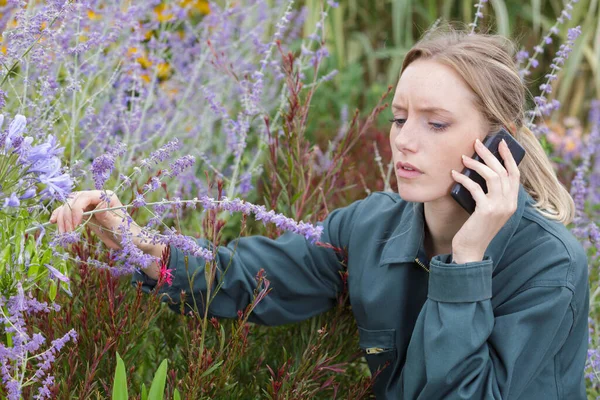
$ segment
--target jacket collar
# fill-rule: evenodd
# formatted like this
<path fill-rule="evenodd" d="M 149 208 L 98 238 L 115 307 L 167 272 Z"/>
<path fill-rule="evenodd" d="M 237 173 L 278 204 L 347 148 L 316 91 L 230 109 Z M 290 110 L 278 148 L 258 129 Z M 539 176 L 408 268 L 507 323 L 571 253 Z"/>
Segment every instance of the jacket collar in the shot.
<path fill-rule="evenodd" d="M 424 242 L 424 203 L 415 202 L 417 203 L 408 203 L 403 209 L 403 214 L 398 225 L 392 233 L 382 250 L 382 255 L 379 266 L 394 263 L 413 262 L 417 256 L 419 250 Z M 527 202 L 533 200 L 524 188 L 520 183 L 519 189 L 517 210 L 515 212 L 497 234 L 491 242 L 485 252 L 491 259 L 495 268 L 505 251 L 511 238 L 515 233 L 523 215 Z"/>

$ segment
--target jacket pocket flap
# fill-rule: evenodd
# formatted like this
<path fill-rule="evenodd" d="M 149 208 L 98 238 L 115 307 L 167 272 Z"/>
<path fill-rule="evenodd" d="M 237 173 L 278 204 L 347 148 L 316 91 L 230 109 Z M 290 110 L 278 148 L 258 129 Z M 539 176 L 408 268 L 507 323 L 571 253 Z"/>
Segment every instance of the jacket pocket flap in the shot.
<path fill-rule="evenodd" d="M 366 350 L 371 349 L 376 349 L 387 350 L 396 348 L 395 339 L 395 329 L 375 330 L 369 330 L 359 327 L 358 326 L 359 334 L 359 345 L 361 348 Z"/>

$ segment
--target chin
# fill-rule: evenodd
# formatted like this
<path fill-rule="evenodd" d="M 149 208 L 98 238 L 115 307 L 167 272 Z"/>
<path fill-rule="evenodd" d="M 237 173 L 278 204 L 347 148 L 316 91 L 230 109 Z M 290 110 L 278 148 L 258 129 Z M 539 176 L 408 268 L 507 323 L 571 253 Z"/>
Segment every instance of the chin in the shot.
<path fill-rule="evenodd" d="M 449 197 L 450 187 L 447 188 L 447 190 L 439 190 L 439 187 L 435 188 L 430 187 L 429 185 L 420 187 L 416 185 L 409 184 L 399 181 L 398 184 L 398 193 L 401 198 L 406 201 L 413 202 L 417 202 L 424 203 L 434 201 L 445 197 Z"/>

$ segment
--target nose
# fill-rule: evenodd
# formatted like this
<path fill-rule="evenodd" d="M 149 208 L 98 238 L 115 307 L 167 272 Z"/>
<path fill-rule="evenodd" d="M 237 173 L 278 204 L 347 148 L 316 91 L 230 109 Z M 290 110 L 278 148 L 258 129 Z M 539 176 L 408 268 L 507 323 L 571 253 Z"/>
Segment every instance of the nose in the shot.
<path fill-rule="evenodd" d="M 404 153 L 407 152 L 415 152 L 417 149 L 417 129 L 410 124 L 410 120 L 408 118 L 401 127 L 394 124 L 392 128 L 395 132 L 393 143 L 397 150 Z"/>

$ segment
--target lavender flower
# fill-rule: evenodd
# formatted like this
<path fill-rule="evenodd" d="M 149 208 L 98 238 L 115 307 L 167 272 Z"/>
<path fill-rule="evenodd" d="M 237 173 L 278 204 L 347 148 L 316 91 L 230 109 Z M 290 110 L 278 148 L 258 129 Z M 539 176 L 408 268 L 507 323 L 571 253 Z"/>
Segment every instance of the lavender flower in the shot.
<path fill-rule="evenodd" d="M 194 165 L 195 161 L 195 157 L 190 155 L 186 155 L 178 159 L 174 162 L 170 164 L 170 170 L 165 173 L 166 176 L 174 177 L 178 176 L 185 170 L 190 167 Z"/>
<path fill-rule="evenodd" d="M 121 224 L 118 229 L 121 236 L 121 248 L 115 252 L 115 261 L 122 261 L 124 266 L 119 269 L 122 274 L 131 274 L 134 270 L 138 270 L 140 265 L 144 269 L 152 264 L 155 259 L 153 256 L 142 252 L 142 250 L 134 244 L 132 234 L 129 230 L 128 226 L 124 224 Z M 131 217 L 128 217 L 127 221 L 129 225 L 132 222 Z"/>
<path fill-rule="evenodd" d="M 562 11 L 560 16 L 557 18 L 557 22 L 550 28 L 548 33 L 543 37 L 540 43 L 534 47 L 535 52 L 529 60 L 528 64 L 524 68 L 519 71 L 519 74 L 522 79 L 531 74 L 530 67 L 536 68 L 539 64 L 536 58 L 538 54 L 543 54 L 543 45 L 552 43 L 551 34 L 558 35 L 559 33 L 558 25 L 563 24 L 565 16 L 566 17 L 571 20 L 571 15 L 567 12 L 573 9 L 573 4 L 578 2 L 578 0 L 569 0 Z M 516 57 L 517 65 L 519 66 L 523 60 L 522 53 L 518 52 Z M 571 39 L 569 36 L 568 41 L 574 41 L 575 38 Z"/>
<path fill-rule="evenodd" d="M 469 35 L 475 34 L 474 33 L 474 31 L 477 25 L 477 22 L 479 18 L 483 18 L 484 14 L 480 11 L 484 8 L 484 3 L 487 3 L 488 0 L 479 0 L 479 2 L 474 6 L 477 10 L 475 14 L 475 17 L 473 22 L 468 25 L 471 27 L 471 31 Z"/>
<path fill-rule="evenodd" d="M 138 193 L 132 203 L 133 206 L 137 208 L 140 208 L 145 206 L 146 204 L 146 202 L 143 195 Z"/>
<path fill-rule="evenodd" d="M 73 330 L 68 331 L 63 337 L 53 340 L 49 348 L 41 352 L 37 353 L 45 342 L 45 338 L 39 332 L 30 336 L 27 332 L 24 315 L 42 312 L 49 312 L 51 308 L 47 303 L 38 301 L 31 296 L 25 296 L 22 284 L 17 282 L 17 293 L 6 300 L 4 296 L 0 296 L 0 322 L 4 328 L 4 333 L 12 338 L 12 348 L 0 343 L 0 372 L 9 399 L 20 399 L 22 392 L 21 382 L 27 381 L 29 385 L 38 381 L 42 384 L 35 398 L 42 399 L 49 395 L 48 386 L 53 382 L 53 378 L 47 374 L 58 353 L 69 340 L 77 341 L 77 333 Z M 31 368 L 31 364 L 35 366 L 34 373 L 25 381 L 25 375 Z M 61 310 L 59 306 L 55 304 L 51 306 L 56 311 Z M 5 306 L 8 313 L 4 313 Z M 35 360 L 35 364 L 29 363 Z"/>
<path fill-rule="evenodd" d="M 152 162 L 158 164 L 170 158 L 173 153 L 179 148 L 179 142 L 177 138 L 176 138 L 162 147 L 151 153 L 149 159 L 142 160 L 141 164 L 144 166 L 148 166 Z"/>
<path fill-rule="evenodd" d="M 590 118 L 593 124 L 592 129 L 588 137 L 588 143 L 584 148 L 582 154 L 582 161 L 576 170 L 575 177 L 571 183 L 571 194 L 574 200 L 576 211 L 574 221 L 575 226 L 572 233 L 584 239 L 588 234 L 590 226 L 585 227 L 586 223 L 585 210 L 585 201 L 588 194 L 585 178 L 590 169 L 592 155 L 595 154 L 597 148 L 600 149 L 600 101 L 597 100 L 592 103 L 592 107 L 590 111 Z M 596 239 L 595 230 L 592 235 L 594 240 Z"/>
<path fill-rule="evenodd" d="M 244 196 L 245 195 L 250 192 L 253 187 L 252 183 L 251 182 L 252 176 L 250 172 L 246 172 L 241 176 L 239 189 L 240 195 Z"/>
<path fill-rule="evenodd" d="M 547 80 L 544 84 L 540 85 L 541 94 L 535 97 L 535 101 L 536 107 L 533 111 L 529 111 L 530 119 L 526 125 L 535 132 L 539 132 L 534 127 L 532 123 L 536 116 L 548 115 L 559 107 L 559 103 L 558 100 L 554 100 L 549 105 L 544 94 L 548 94 L 552 92 L 551 85 L 551 81 L 556 80 L 556 71 L 560 70 L 559 65 L 563 64 L 571 51 L 574 41 L 578 38 L 581 33 L 581 29 L 579 26 L 569 29 L 568 34 L 568 39 L 567 43 L 561 45 L 551 65 L 552 69 L 550 73 L 546 75 Z"/>
<path fill-rule="evenodd" d="M 59 246 L 65 248 L 67 248 L 69 244 L 78 243 L 81 238 L 81 233 L 76 230 L 75 231 L 59 233 L 55 233 L 54 237 L 49 244 L 50 247 L 54 247 Z"/>
<path fill-rule="evenodd" d="M 98 157 L 93 161 L 92 166 L 92 171 L 94 178 L 95 184 L 95 188 L 99 190 L 103 189 L 105 183 L 108 179 L 114 168 L 115 158 L 121 155 L 125 152 L 126 147 L 124 143 L 119 142 L 114 146 L 112 150 Z"/>

